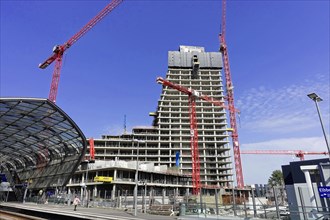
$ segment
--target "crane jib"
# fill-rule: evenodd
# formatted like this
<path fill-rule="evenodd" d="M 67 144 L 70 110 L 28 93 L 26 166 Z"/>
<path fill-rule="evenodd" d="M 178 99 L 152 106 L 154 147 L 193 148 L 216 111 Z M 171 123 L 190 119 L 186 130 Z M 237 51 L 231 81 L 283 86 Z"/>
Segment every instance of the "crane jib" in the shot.
<path fill-rule="evenodd" d="M 55 68 L 54 68 L 49 97 L 50 100 L 55 103 L 58 87 L 60 75 L 60 73 L 62 65 L 62 57 L 66 49 L 70 48 L 70 47 L 82 37 L 100 21 L 108 14 L 120 4 L 124 0 L 113 0 L 108 4 L 93 18 L 78 32 L 68 40 L 65 44 L 61 45 L 56 45 L 53 50 L 53 54 L 45 61 L 43 63 L 39 64 L 39 68 L 44 69 L 46 68 L 52 63 L 56 60 Z"/>

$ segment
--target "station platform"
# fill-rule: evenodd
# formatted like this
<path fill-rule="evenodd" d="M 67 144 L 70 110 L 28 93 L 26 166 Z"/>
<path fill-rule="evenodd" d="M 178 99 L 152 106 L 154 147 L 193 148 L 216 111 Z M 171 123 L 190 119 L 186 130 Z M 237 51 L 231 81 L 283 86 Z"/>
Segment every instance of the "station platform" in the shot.
<path fill-rule="evenodd" d="M 47 219 L 55 220 L 56 219 L 62 220 L 69 219 L 78 219 L 117 220 L 170 220 L 179 219 L 179 216 L 167 216 L 146 214 L 138 212 L 136 217 L 134 214 L 134 210 L 125 210 L 110 208 L 88 207 L 84 207 L 78 206 L 76 211 L 73 210 L 74 206 L 51 204 L 22 203 L 6 202 L 2 202 L 0 205 L 0 209 L 15 212 Z"/>

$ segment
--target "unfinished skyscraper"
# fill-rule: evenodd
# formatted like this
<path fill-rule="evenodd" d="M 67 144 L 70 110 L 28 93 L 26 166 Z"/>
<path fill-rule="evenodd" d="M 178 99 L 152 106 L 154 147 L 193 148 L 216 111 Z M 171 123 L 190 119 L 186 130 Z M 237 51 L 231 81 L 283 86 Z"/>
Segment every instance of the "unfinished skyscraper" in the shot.
<path fill-rule="evenodd" d="M 183 173 L 191 173 L 192 169 L 192 162 L 190 142 L 191 138 L 189 104 L 187 95 L 176 90 L 163 86 L 156 112 L 149 113 L 154 117 L 153 123 L 151 127 L 137 127 L 133 128 L 132 134 L 124 134 L 119 136 L 103 135 L 101 139 L 95 139 L 96 159 L 107 160 L 135 160 L 152 162 L 156 165 L 167 165 L 171 170 Z M 200 166 L 200 180 L 202 187 L 207 186 L 215 186 L 219 187 L 227 186 L 232 180 L 232 170 L 227 122 L 225 109 L 204 101 L 196 99 L 196 110 L 198 130 L 198 142 Z M 224 95 L 221 72 L 222 66 L 222 60 L 221 53 L 217 52 L 205 52 L 204 47 L 180 46 L 179 51 L 170 51 L 168 54 L 168 70 L 166 74 L 166 80 L 195 90 L 218 100 L 224 100 Z"/>

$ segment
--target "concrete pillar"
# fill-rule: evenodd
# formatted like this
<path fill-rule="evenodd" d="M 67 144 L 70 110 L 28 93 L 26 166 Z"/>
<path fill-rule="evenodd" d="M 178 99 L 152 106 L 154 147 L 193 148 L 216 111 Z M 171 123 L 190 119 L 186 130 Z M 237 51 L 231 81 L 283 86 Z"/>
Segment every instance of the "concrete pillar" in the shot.
<path fill-rule="evenodd" d="M 98 194 L 97 185 L 94 186 L 93 201 L 95 197 L 97 197 Z"/>
<path fill-rule="evenodd" d="M 116 196 L 115 192 L 116 194 L 116 184 L 113 184 L 111 195 L 111 199 L 114 200 L 115 198 L 115 194 Z"/>
<path fill-rule="evenodd" d="M 218 189 L 215 188 L 215 199 L 216 211 L 216 215 L 219 215 L 219 209 L 218 194 Z"/>
<path fill-rule="evenodd" d="M 164 187 L 162 190 L 162 203 L 164 206 L 165 202 L 166 190 Z"/>
<path fill-rule="evenodd" d="M 117 207 L 120 208 L 122 207 L 121 201 L 121 197 L 120 194 L 121 196 L 121 192 L 119 189 L 117 192 Z"/>
<path fill-rule="evenodd" d="M 90 195 L 91 191 L 89 190 L 87 190 L 86 197 L 86 207 L 88 208 L 89 207 Z M 87 188 L 86 187 L 86 189 L 87 189 Z"/>
<path fill-rule="evenodd" d="M 127 206 L 127 191 L 129 190 L 125 190 L 125 199 L 124 197 L 125 203 L 125 209 Z"/>
<path fill-rule="evenodd" d="M 152 205 L 153 201 L 153 187 L 150 187 L 149 196 L 149 207 Z"/>
<path fill-rule="evenodd" d="M 176 202 L 178 194 L 178 189 L 177 186 L 174 190 L 174 204 L 176 204 Z"/>
<path fill-rule="evenodd" d="M 312 207 L 314 208 L 318 207 L 316 205 L 315 196 L 314 192 L 310 175 L 310 171 L 319 169 L 318 168 L 317 165 L 309 165 L 305 166 L 302 166 L 300 167 L 303 172 L 305 176 L 307 187 L 309 194 L 309 200 L 311 204 Z"/>
<path fill-rule="evenodd" d="M 82 201 L 83 199 L 83 195 L 84 189 L 85 188 L 81 187 L 81 191 L 80 194 L 81 194 L 80 197 Z"/>
<path fill-rule="evenodd" d="M 68 187 L 68 206 L 72 205 L 71 204 L 71 200 L 72 196 L 71 189 L 72 188 Z"/>
<path fill-rule="evenodd" d="M 115 181 L 117 178 L 117 169 L 114 169 L 114 173 L 113 180 Z"/>
<path fill-rule="evenodd" d="M 200 191 L 200 203 L 201 213 L 205 213 L 203 211 L 203 188 L 201 188 Z"/>

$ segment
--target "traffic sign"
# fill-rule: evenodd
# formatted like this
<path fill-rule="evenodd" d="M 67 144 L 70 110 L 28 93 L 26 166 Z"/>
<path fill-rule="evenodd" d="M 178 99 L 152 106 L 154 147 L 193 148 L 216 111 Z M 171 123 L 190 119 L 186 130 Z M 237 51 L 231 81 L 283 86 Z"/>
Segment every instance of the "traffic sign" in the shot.
<path fill-rule="evenodd" d="M 320 197 L 321 198 L 330 198 L 330 186 L 319 186 L 318 189 Z"/>

